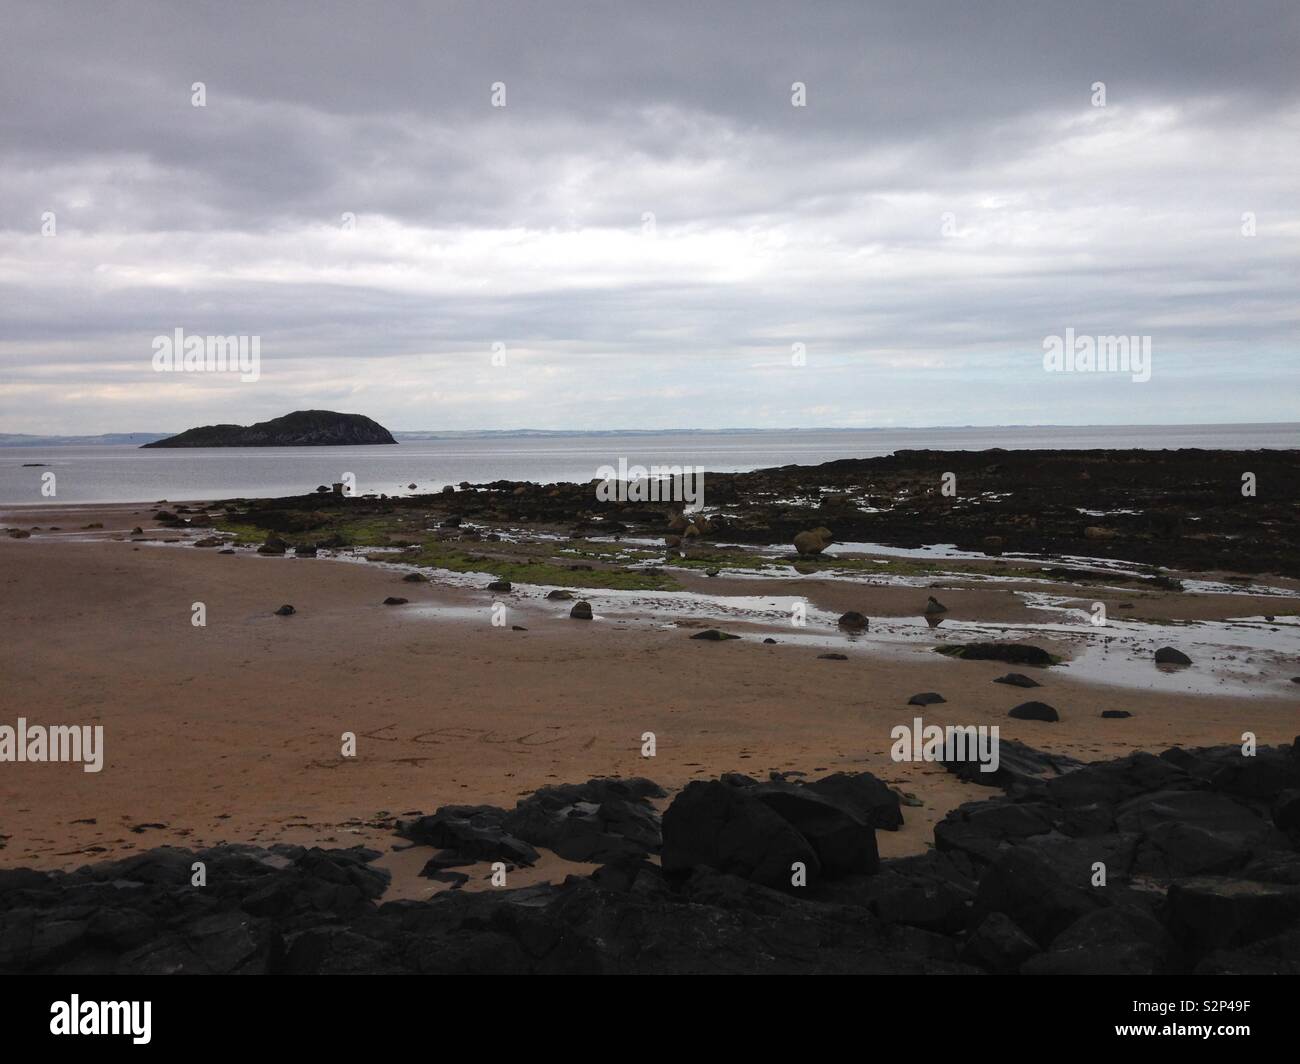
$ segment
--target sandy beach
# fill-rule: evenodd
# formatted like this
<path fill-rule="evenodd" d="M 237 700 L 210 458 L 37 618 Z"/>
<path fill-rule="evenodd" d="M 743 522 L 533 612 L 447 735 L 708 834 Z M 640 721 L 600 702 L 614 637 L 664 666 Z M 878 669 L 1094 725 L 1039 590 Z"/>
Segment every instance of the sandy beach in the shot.
<path fill-rule="evenodd" d="M 1261 744 L 1289 742 L 1297 732 L 1299 685 L 1187 694 L 1151 664 L 1143 686 L 1089 682 L 1070 671 L 1076 643 L 1046 631 L 1034 642 L 1068 658 L 1063 666 L 1033 672 L 1044 686 L 1031 692 L 992 682 L 1010 668 L 996 661 L 958 661 L 811 620 L 805 629 L 721 613 L 711 603 L 769 595 L 806 597 L 812 617 L 857 609 L 880 621 L 918 617 L 930 593 L 943 598 L 951 618 L 932 640 L 964 622 L 1016 625 L 1039 619 L 1016 584 L 980 587 L 959 577 L 990 564 L 951 562 L 954 575 L 918 588 L 824 580 L 688 575 L 674 612 L 592 590 L 596 621 L 570 620 L 568 602 L 547 601 L 537 588 L 495 594 L 464 573 L 406 583 L 399 567 L 339 557 L 265 557 L 246 547 L 228 555 L 190 545 L 198 535 L 150 528 L 153 504 L 6 511 L 5 525 L 38 529 L 25 539 L 0 538 L 0 615 L 4 617 L 2 722 L 102 724 L 106 765 L 96 774 L 73 764 L 9 764 L 3 774 L 3 865 L 66 869 L 167 844 L 196 848 L 228 841 L 373 846 L 395 876 L 387 897 L 423 897 L 445 888 L 416 876 L 429 848 L 395 849 L 394 820 L 457 802 L 506 805 L 544 785 L 607 776 L 646 776 L 673 793 L 690 781 L 726 773 L 870 771 L 914 800 L 901 830 L 876 832 L 882 857 L 919 853 L 932 844 L 933 825 L 955 806 L 988 795 L 933 764 L 892 762 L 889 730 L 920 715 L 927 724 L 997 724 L 1003 737 L 1087 761 L 1143 750 L 1235 743 L 1250 730 Z M 1295 598 L 1077 589 L 1084 607 L 1096 598 L 1172 621 L 1294 614 Z M 1007 709 L 1031 696 L 1059 709 L 1058 724 L 1008 719 Z M 514 882 L 558 877 L 577 868 L 551 855 Z M 705 627 L 722 627 L 743 638 L 719 643 L 688 638 Z M 912 694 L 941 692 L 944 704 L 909 707 Z M 345 731 L 357 735 L 356 757 L 340 756 Z M 493 625 L 493 602 L 507 605 L 509 625 Z M 656 735 L 656 757 L 640 756 L 645 732 Z M 206 627 L 191 625 L 192 606 L 206 608 Z M 1231 659 L 1194 665 L 1211 676 Z M 1130 711 L 1128 720 L 1101 719 L 1111 708 Z M 381 605 L 393 594 L 410 600 L 405 606 Z M 293 617 L 273 614 L 282 603 L 296 607 Z M 1268 581 L 1294 595 L 1295 581 Z M 126 535 L 143 523 L 146 542 Z"/>

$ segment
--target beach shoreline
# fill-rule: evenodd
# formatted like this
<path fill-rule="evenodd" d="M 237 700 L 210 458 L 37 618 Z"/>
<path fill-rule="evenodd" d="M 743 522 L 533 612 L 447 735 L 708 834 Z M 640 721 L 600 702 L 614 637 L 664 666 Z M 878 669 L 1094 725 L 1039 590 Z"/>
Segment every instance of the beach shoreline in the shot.
<path fill-rule="evenodd" d="M 490 593 L 476 574 L 429 571 L 430 581 L 407 583 L 401 562 L 354 563 L 365 550 L 328 557 L 262 556 L 246 545 L 229 555 L 191 545 L 210 530 L 158 528 L 153 503 L 5 512 L 4 524 L 37 523 L 27 539 L 0 538 L 8 682 L 4 720 L 104 725 L 106 768 L 93 776 L 72 765 L 5 765 L 5 867 L 70 868 L 163 845 L 204 846 L 228 842 L 372 846 L 395 875 L 387 897 L 427 897 L 446 888 L 416 876 L 427 848 L 393 850 L 396 819 L 461 801 L 506 805 L 542 786 L 606 777 L 651 777 L 672 795 L 693 779 L 746 774 L 871 772 L 921 804 L 906 807 L 902 830 L 876 832 L 883 857 L 923 853 L 944 814 L 986 794 L 934 764 L 891 762 L 889 730 L 921 716 L 927 724 L 998 725 L 1003 737 L 1088 762 L 1144 750 L 1236 743 L 1247 729 L 1263 744 L 1289 742 L 1295 734 L 1295 697 L 1284 687 L 1247 695 L 1227 684 L 1219 694 L 1160 690 L 1166 676 L 1150 665 L 1150 688 L 1100 684 L 1071 676 L 1071 644 L 1042 624 L 1033 642 L 1064 655 L 1066 664 L 1043 671 L 1034 696 L 1060 708 L 1060 723 L 1010 720 L 1006 710 L 1031 694 L 992 681 L 1011 667 L 998 662 L 956 661 L 884 638 L 892 619 L 918 618 L 929 594 L 942 596 L 958 629 L 964 621 L 1019 627 L 1035 621 L 1023 598 L 1033 579 L 990 587 L 952 575 L 901 585 L 799 576 L 681 573 L 683 590 L 636 597 L 605 612 L 600 588 L 589 589 L 598 620 L 571 621 L 568 602 L 549 602 L 537 586 Z M 1055 589 L 1085 604 L 1093 597 L 1188 624 L 1295 609 L 1295 598 L 1085 587 Z M 815 619 L 803 631 L 719 610 L 731 596 L 746 603 L 763 595 L 806 599 Z M 826 618 L 855 607 L 877 620 L 881 640 L 845 633 Z M 561 878 L 576 867 L 555 857 L 524 873 L 525 881 Z M 955 559 L 944 570 L 984 577 L 997 562 Z M 716 625 L 743 637 L 719 644 L 689 638 Z M 1275 593 L 1300 597 L 1295 580 L 1273 577 L 1261 583 Z M 946 703 L 912 708 L 907 699 L 920 691 L 941 691 Z M 339 754 L 344 732 L 357 735 L 357 757 Z M 493 603 L 508 607 L 510 626 L 492 625 Z M 656 757 L 641 757 L 642 735 L 656 735 Z M 205 605 L 206 627 L 190 624 L 195 602 Z M 686 602 L 665 616 L 654 603 L 663 599 Z M 1129 720 L 1102 720 L 1107 709 L 1131 712 Z M 273 615 L 286 602 L 297 610 L 290 618 Z M 843 651 L 847 660 L 823 660 L 827 650 Z M 1198 659 L 1197 672 L 1220 667 Z"/>

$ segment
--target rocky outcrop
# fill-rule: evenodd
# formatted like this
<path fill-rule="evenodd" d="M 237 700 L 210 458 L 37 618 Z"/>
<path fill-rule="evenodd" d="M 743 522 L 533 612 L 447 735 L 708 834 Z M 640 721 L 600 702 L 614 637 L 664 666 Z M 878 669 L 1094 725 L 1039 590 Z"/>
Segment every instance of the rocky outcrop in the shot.
<path fill-rule="evenodd" d="M 1146 753 L 1086 765 L 1004 741 L 1000 796 L 959 806 L 937 824 L 934 849 L 914 857 L 880 860 L 873 830 L 898 824 L 898 796 L 870 774 L 838 774 L 807 784 L 736 776 L 690 783 L 659 817 L 652 802 L 665 793 L 647 779 L 601 780 L 541 789 L 508 811 L 489 806 L 452 806 L 398 825 L 407 838 L 443 848 L 429 863 L 430 874 L 458 885 L 484 873 L 473 863 L 497 859 L 515 867 L 543 849 L 600 867 L 557 884 L 443 892 L 426 901 L 378 902 L 388 880 L 368 850 L 225 846 L 195 852 L 165 848 L 71 872 L 0 871 L 0 973 L 832 973 L 1018 973 L 1025 974 L 1300 973 L 1300 744 L 1261 748 L 1249 758 L 1236 746 Z M 195 861 L 205 865 L 206 886 L 193 885 Z M 791 878 L 795 863 L 807 872 L 802 886 Z"/>

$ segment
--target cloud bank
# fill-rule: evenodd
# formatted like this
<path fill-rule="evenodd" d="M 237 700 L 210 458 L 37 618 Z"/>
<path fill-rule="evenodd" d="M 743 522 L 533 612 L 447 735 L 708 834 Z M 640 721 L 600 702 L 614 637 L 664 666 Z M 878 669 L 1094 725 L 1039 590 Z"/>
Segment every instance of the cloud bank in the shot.
<path fill-rule="evenodd" d="M 1293 3 L 890 3 L 521 3 L 3 5 L 0 97 L 0 430 L 14 432 L 168 431 L 215 420 L 249 422 L 311 405 L 366 413 L 393 429 L 840 426 L 1297 420 L 1300 265 L 1300 11 Z M 151 341 L 174 331 L 261 336 L 260 380 L 152 372 Z M 1152 378 L 1044 372 L 1044 339 L 1064 332 L 1151 337 Z"/>

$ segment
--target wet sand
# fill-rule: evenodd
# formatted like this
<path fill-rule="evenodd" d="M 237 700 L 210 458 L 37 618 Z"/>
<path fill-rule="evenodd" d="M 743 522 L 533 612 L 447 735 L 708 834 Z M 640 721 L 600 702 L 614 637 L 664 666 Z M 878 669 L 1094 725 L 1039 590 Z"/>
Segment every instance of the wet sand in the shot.
<path fill-rule="evenodd" d="M 405 582 L 387 566 L 113 540 L 114 531 L 148 523 L 153 505 L 6 512 L 4 524 L 42 528 L 28 539 L 0 538 L 0 614 L 4 620 L 0 722 L 103 724 L 106 767 L 95 775 L 74 764 L 0 764 L 1 865 L 68 868 L 169 843 L 193 847 L 236 841 L 372 845 L 397 874 L 390 896 L 424 896 L 442 887 L 414 877 L 428 850 L 394 852 L 393 818 L 451 803 L 506 804 L 542 785 L 608 775 L 651 777 L 672 792 L 690 780 L 730 771 L 873 772 L 924 804 L 904 809 L 904 830 L 877 834 L 883 856 L 919 852 L 931 842 L 933 824 L 955 805 L 990 794 L 932 765 L 892 762 L 890 730 L 921 715 L 927 724 L 998 724 L 1003 736 L 1086 760 L 1134 751 L 1237 742 L 1248 729 L 1264 744 L 1291 741 L 1300 729 L 1300 685 L 1245 697 L 1233 690 L 1206 696 L 1159 690 L 1165 678 L 1151 665 L 1151 690 L 1085 682 L 1065 668 L 1034 670 L 892 649 L 818 623 L 798 632 L 759 623 L 729 625 L 703 607 L 663 617 L 630 604 L 591 623 L 570 620 L 566 602 L 548 602 L 537 592 L 497 596 L 476 586 Z M 861 609 L 873 617 L 918 615 L 929 593 L 940 594 L 954 619 L 1016 624 L 1042 618 L 1008 587 L 874 587 L 811 579 L 794 581 L 700 576 L 682 582 L 709 595 L 804 595 L 815 610 Z M 1105 596 L 1160 618 L 1293 614 L 1297 600 L 1122 591 Z M 1011 720 L 1006 710 L 1029 698 L 1052 703 L 1063 717 L 1055 724 Z M 1045 686 L 1028 691 L 991 682 L 1007 671 L 1032 672 Z M 744 633 L 743 640 L 714 643 L 687 638 L 704 625 Z M 553 857 L 515 883 L 578 869 Z M 948 702 L 917 709 L 906 700 L 919 691 L 940 691 Z M 508 602 L 513 628 L 492 625 L 493 600 Z M 357 757 L 341 757 L 342 733 L 357 734 Z M 640 756 L 645 731 L 657 737 L 656 757 Z M 190 624 L 195 602 L 206 605 L 206 628 Z M 850 657 L 845 662 L 819 659 L 830 644 Z M 1128 709 L 1130 720 L 1101 720 L 1104 709 Z M 297 607 L 291 618 L 272 615 L 283 602 Z M 381 606 L 388 595 L 407 597 L 407 606 Z"/>

